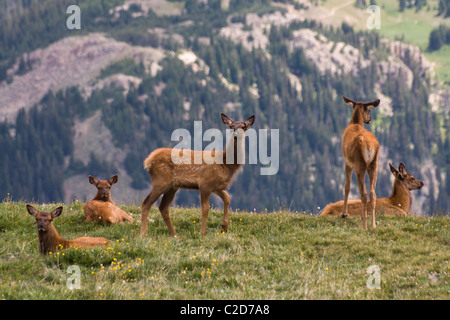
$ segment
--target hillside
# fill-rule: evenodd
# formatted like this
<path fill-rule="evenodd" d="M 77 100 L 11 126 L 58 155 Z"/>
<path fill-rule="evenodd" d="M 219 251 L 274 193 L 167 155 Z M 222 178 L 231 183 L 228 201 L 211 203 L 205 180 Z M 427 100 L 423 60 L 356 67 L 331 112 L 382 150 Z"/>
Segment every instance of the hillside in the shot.
<path fill-rule="evenodd" d="M 200 209 L 173 208 L 172 217 L 180 238 L 171 238 L 159 213 L 154 208 L 149 216 L 155 221 L 150 223 L 147 238 L 139 237 L 140 208 L 136 206 L 121 206 L 135 218 L 136 222 L 106 227 L 96 223 L 85 223 L 82 209 L 83 203 L 63 204 L 64 212 L 53 222 L 61 236 L 70 239 L 86 235 L 106 237 L 112 242 L 108 247 L 92 249 L 70 249 L 52 253 L 46 257 L 39 254 L 36 225 L 33 218 L 26 213 L 25 203 L 5 201 L 0 205 L 0 298 L 9 300 L 18 299 L 70 300 L 77 299 L 99 300 L 148 299 L 166 300 L 219 299 L 260 300 L 339 299 L 351 300 L 372 299 L 448 299 L 450 287 L 449 217 L 423 217 L 391 218 L 378 216 L 376 230 L 362 231 L 359 219 L 343 219 L 319 217 L 282 211 L 267 213 L 231 212 L 229 233 L 219 234 L 222 213 L 215 209 L 209 214 L 206 237 L 200 235 Z M 68 281 L 74 265 L 80 267 L 80 289 L 71 290 L 66 287 Z M 377 283 L 369 277 L 376 276 L 366 270 L 371 266 L 378 266 L 380 289 L 369 288 Z M 61 204 L 36 205 L 39 210 L 52 210 Z"/>
<path fill-rule="evenodd" d="M 82 30 L 69 30 L 65 27 L 67 6 L 74 1 L 41 0 L 38 7 L 27 1 L 0 1 L 0 97 L 0 151 L 0 173 L 3 178 L 0 184 L 0 198 L 42 202 L 70 202 L 92 198 L 96 191 L 88 182 L 88 174 L 104 178 L 119 173 L 119 183 L 112 190 L 112 198 L 122 204 L 139 204 L 151 187 L 142 160 L 155 148 L 175 146 L 176 142 L 170 140 L 172 131 L 179 128 L 193 129 L 193 121 L 202 120 L 203 128 L 225 129 L 220 120 L 221 111 L 238 120 L 256 114 L 255 129 L 280 129 L 280 168 L 275 176 L 260 176 L 260 165 L 246 165 L 230 189 L 231 207 L 250 211 L 277 210 L 319 212 L 327 203 L 343 199 L 344 164 L 340 149 L 340 136 L 350 117 L 351 109 L 342 102 L 342 94 L 357 100 L 381 99 L 381 105 L 372 112 L 373 122 L 368 126 L 381 143 L 377 197 L 386 197 L 391 193 L 392 179 L 387 163 L 405 162 L 409 172 L 425 183 L 424 189 L 413 192 L 413 214 L 430 215 L 449 211 L 450 205 L 450 139 L 448 107 L 445 103 L 446 85 L 445 50 L 428 53 L 423 43 L 409 33 L 403 38 L 395 17 L 408 29 L 410 19 L 417 19 L 421 32 L 428 35 L 435 23 L 447 23 L 450 18 L 441 16 L 432 23 L 430 17 L 438 12 L 438 1 L 430 1 L 427 7 L 414 12 L 412 7 L 400 14 L 387 2 L 379 0 L 386 24 L 379 30 L 365 30 L 366 10 L 352 1 L 270 1 L 266 0 L 228 1 L 111 0 L 103 1 L 76 1 L 82 11 Z M 183 191 L 178 194 L 175 203 L 184 206 L 198 205 L 198 193 Z M 351 195 L 357 197 L 355 178 Z M 221 206 L 221 202 L 213 199 L 213 206 Z"/>

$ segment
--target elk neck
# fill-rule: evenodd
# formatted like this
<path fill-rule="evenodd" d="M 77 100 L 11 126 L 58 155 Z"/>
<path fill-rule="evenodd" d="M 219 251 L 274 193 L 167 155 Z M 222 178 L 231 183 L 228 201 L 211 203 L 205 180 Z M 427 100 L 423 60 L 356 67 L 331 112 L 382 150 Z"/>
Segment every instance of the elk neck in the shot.
<path fill-rule="evenodd" d="M 103 196 L 101 192 L 102 191 L 98 191 L 94 199 L 93 200 L 103 201 L 106 202 L 111 202 L 112 204 L 112 199 L 110 194 L 109 192 L 107 196 Z"/>
<path fill-rule="evenodd" d="M 53 224 L 50 224 L 47 229 L 47 231 L 38 230 L 39 244 L 40 252 L 44 253 L 48 253 L 50 251 L 56 250 L 61 243 L 62 246 L 66 246 L 67 242 L 67 241 L 61 238 Z"/>
<path fill-rule="evenodd" d="M 223 165 L 233 174 L 243 166 L 243 163 L 239 163 L 238 160 L 245 160 L 245 135 L 239 138 L 236 136 L 232 136 L 227 143 L 225 151 L 223 155 Z M 227 154 L 231 153 L 233 154 L 233 159 L 231 163 L 227 163 Z"/>
<path fill-rule="evenodd" d="M 411 200 L 410 190 L 405 186 L 397 179 L 395 179 L 392 192 L 390 197 L 389 198 L 390 203 L 394 206 L 398 207 L 402 209 L 406 212 L 409 213 L 411 207 L 411 203 L 412 199 Z"/>
<path fill-rule="evenodd" d="M 350 123 L 351 124 L 355 124 L 362 125 L 363 127 L 364 123 L 364 118 L 362 113 L 357 106 L 356 108 L 355 106 L 354 110 Z"/>

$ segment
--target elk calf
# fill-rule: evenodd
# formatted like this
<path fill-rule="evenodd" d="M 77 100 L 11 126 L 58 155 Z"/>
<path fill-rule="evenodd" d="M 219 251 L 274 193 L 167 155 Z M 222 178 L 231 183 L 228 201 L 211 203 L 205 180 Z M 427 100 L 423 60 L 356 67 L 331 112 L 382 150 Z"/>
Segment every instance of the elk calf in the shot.
<path fill-rule="evenodd" d="M 77 247 L 81 248 L 103 246 L 107 245 L 110 241 L 108 239 L 101 237 L 82 237 L 72 240 L 66 240 L 60 237 L 52 222 L 53 220 L 61 215 L 63 207 L 59 207 L 51 212 L 41 212 L 37 210 L 31 205 L 27 204 L 27 210 L 30 215 L 36 218 L 36 222 L 38 230 L 39 244 L 39 249 L 42 254 L 47 254 L 56 250 L 72 247 Z"/>
<path fill-rule="evenodd" d="M 230 187 L 234 177 L 243 164 L 237 162 L 238 152 L 242 155 L 245 150 L 245 131 L 253 125 L 256 116 L 252 116 L 244 122 L 234 122 L 225 115 L 221 114 L 222 122 L 233 130 L 232 135 L 226 146 L 226 150 L 217 155 L 215 151 L 205 151 L 181 150 L 178 154 L 182 154 L 191 160 L 190 164 L 184 163 L 175 164 L 172 160 L 172 148 L 160 148 L 153 151 L 144 161 L 144 166 L 152 181 L 152 190 L 142 203 L 141 228 L 141 235 L 145 236 L 147 229 L 147 216 L 152 206 L 161 195 L 163 195 L 159 208 L 171 236 L 177 236 L 169 215 L 169 209 L 178 189 L 199 189 L 202 211 L 201 232 L 204 236 L 206 232 L 206 222 L 209 210 L 209 198 L 212 193 L 218 195 L 224 203 L 224 215 L 222 225 L 222 232 L 227 232 L 229 222 L 228 217 L 229 196 L 225 191 Z M 205 158 L 211 159 L 218 156 L 223 159 L 222 163 L 205 163 Z M 196 165 L 194 160 L 198 155 L 202 155 L 202 163 Z M 227 163 L 227 155 L 234 154 L 234 159 Z"/>
<path fill-rule="evenodd" d="M 121 209 L 113 204 L 111 197 L 111 188 L 118 180 L 118 175 L 115 175 L 108 180 L 99 180 L 89 175 L 89 182 L 97 187 L 97 193 L 94 199 L 86 203 L 83 208 L 85 215 L 85 222 L 99 221 L 105 224 L 121 223 L 125 221 L 130 221 L 131 223 L 134 219 Z"/>
<path fill-rule="evenodd" d="M 342 152 L 345 159 L 345 165 L 346 179 L 344 191 L 344 200 L 342 213 L 342 217 L 348 216 L 347 205 L 351 182 L 351 178 L 353 170 L 355 171 L 358 183 L 362 206 L 362 223 L 363 229 L 367 229 L 367 194 L 365 186 L 365 176 L 367 171 L 370 181 L 370 207 L 372 214 L 371 228 L 375 228 L 375 209 L 376 197 L 375 190 L 377 178 L 379 144 L 375 136 L 364 128 L 364 124 L 368 124 L 371 121 L 370 110 L 380 104 L 380 99 L 368 103 L 360 102 L 356 102 L 344 96 L 344 101 L 353 108 L 353 115 L 351 121 L 343 133 Z"/>
<path fill-rule="evenodd" d="M 422 188 L 424 184 L 406 171 L 404 163 L 400 163 L 398 170 L 389 164 L 390 169 L 395 178 L 394 180 L 392 192 L 389 198 L 384 198 L 376 199 L 376 203 L 375 208 L 376 214 L 382 214 L 392 216 L 396 215 L 406 217 L 409 213 L 411 206 L 412 200 L 410 191 Z M 320 216 L 336 216 L 342 214 L 343 206 L 343 201 L 338 201 L 340 202 L 333 203 L 326 206 Z M 359 200 L 350 200 L 347 204 L 347 212 L 349 216 L 361 216 L 362 206 L 362 202 Z"/>

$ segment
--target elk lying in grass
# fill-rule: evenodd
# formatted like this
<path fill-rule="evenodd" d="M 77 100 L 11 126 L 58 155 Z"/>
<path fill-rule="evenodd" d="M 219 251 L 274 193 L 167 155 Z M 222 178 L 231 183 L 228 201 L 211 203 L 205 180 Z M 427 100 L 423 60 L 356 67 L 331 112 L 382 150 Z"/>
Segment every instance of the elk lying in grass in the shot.
<path fill-rule="evenodd" d="M 60 217 L 63 207 L 59 207 L 51 212 L 42 212 L 37 210 L 31 205 L 27 204 L 27 211 L 31 216 L 35 217 L 38 230 L 39 244 L 39 249 L 42 254 L 47 254 L 56 250 L 72 247 L 84 248 L 89 247 L 105 246 L 109 243 L 108 239 L 101 237 L 82 237 L 72 240 L 66 240 L 60 237 L 52 222 L 54 218 Z"/>
<path fill-rule="evenodd" d="M 234 122 L 225 115 L 221 114 L 223 123 L 232 129 L 232 137 L 227 143 L 226 150 L 221 152 L 222 163 L 205 163 L 205 158 L 215 158 L 220 155 L 213 151 L 205 151 L 181 150 L 176 154 L 187 157 L 191 163 L 174 163 L 172 159 L 172 152 L 179 149 L 160 148 L 153 151 L 144 161 L 144 166 L 152 181 L 152 190 L 142 203 L 141 230 L 141 236 L 145 235 L 147 231 L 147 217 L 152 206 L 161 195 L 163 195 L 159 208 L 171 236 L 177 236 L 169 214 L 169 209 L 178 189 L 199 189 L 202 211 L 201 234 L 206 235 L 206 223 L 209 210 L 209 198 L 212 193 L 218 195 L 224 203 L 224 215 L 222 225 L 222 232 L 227 232 L 229 223 L 228 212 L 230 201 L 229 196 L 225 191 L 230 187 L 234 177 L 243 164 L 237 161 L 238 152 L 241 156 L 245 151 L 245 132 L 254 122 L 255 116 L 251 116 L 246 122 Z M 193 160 L 201 155 L 202 162 L 198 164 Z M 227 159 L 227 154 L 234 154 L 234 160 Z"/>
<path fill-rule="evenodd" d="M 355 171 L 358 183 L 362 206 L 362 223 L 363 229 L 367 229 L 367 194 L 365 186 L 365 176 L 367 171 L 370 182 L 370 204 L 375 204 L 376 200 L 375 190 L 377 178 L 379 144 L 375 136 L 364 128 L 364 123 L 367 124 L 371 121 L 370 110 L 380 104 L 380 99 L 368 103 L 360 102 L 356 102 L 344 96 L 344 101 L 353 108 L 353 115 L 351 121 L 343 133 L 342 152 L 345 159 L 345 164 L 346 180 L 344 190 L 344 201 L 342 211 L 342 217 L 348 216 L 347 202 L 350 189 L 352 172 Z M 371 205 L 370 207 L 372 214 L 371 228 L 375 228 L 375 206 Z"/>
<path fill-rule="evenodd" d="M 115 175 L 108 180 L 99 180 L 89 175 L 89 182 L 97 187 L 97 193 L 94 199 L 86 203 L 83 208 L 85 215 L 85 222 L 99 221 L 105 224 L 121 223 L 125 221 L 130 221 L 131 223 L 134 219 L 121 209 L 113 204 L 111 197 L 111 188 L 118 180 L 118 175 Z"/>
<path fill-rule="evenodd" d="M 376 203 L 375 208 L 376 214 L 382 214 L 392 216 L 396 215 L 406 217 L 409 213 L 411 206 L 412 200 L 410 191 L 422 188 L 424 184 L 406 171 L 404 163 L 400 163 L 398 171 L 390 163 L 389 165 L 390 169 L 395 178 L 394 180 L 392 192 L 389 198 L 384 198 L 376 199 Z M 341 215 L 343 208 L 343 201 L 338 201 L 340 202 L 333 203 L 326 206 L 320 216 L 336 216 Z M 347 211 L 349 216 L 361 216 L 362 208 L 362 202 L 359 200 L 350 200 L 347 205 L 348 205 Z"/>

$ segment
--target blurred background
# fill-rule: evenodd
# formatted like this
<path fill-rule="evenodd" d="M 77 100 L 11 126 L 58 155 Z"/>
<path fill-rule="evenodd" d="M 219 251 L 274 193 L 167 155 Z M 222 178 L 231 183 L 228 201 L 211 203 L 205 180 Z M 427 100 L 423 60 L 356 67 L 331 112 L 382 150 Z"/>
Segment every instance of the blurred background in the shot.
<path fill-rule="evenodd" d="M 0 199 L 17 201 L 58 202 L 85 201 L 94 197 L 96 189 L 88 183 L 88 174 L 105 180 L 118 172 L 120 181 L 112 189 L 112 198 L 119 204 L 139 204 L 149 192 L 151 184 L 141 162 L 157 147 L 172 147 L 178 143 L 170 140 L 174 129 L 185 128 L 193 132 L 193 121 L 203 120 L 203 130 L 210 128 L 226 129 L 220 118 L 222 111 L 234 120 L 242 121 L 255 114 L 255 129 L 280 129 L 280 165 L 278 173 L 272 176 L 260 176 L 260 165 L 246 165 L 230 188 L 231 208 L 252 211 L 286 210 L 316 214 L 329 203 L 343 199 L 344 163 L 341 151 L 341 134 L 351 118 L 352 109 L 342 101 L 342 95 L 364 101 L 382 100 L 379 106 L 371 112 L 372 122 L 365 126 L 377 136 L 381 146 L 376 197 L 388 197 L 391 193 L 393 178 L 389 170 L 389 161 L 396 167 L 404 161 L 408 172 L 425 183 L 424 189 L 412 191 L 413 203 L 412 212 L 419 215 L 436 215 L 450 212 L 450 0 L 359 0 L 355 1 L 319 0 L 185 0 L 0 0 Z M 197 191 L 179 191 L 174 205 L 185 206 L 199 205 Z M 371 4 L 380 8 L 380 29 L 369 29 L 366 22 L 374 15 L 366 10 Z M 80 29 L 68 29 L 67 22 L 76 18 L 66 11 L 71 4 L 80 7 Z M 354 174 L 351 198 L 359 198 Z M 214 197 L 212 204 L 221 208 L 222 202 Z"/>

